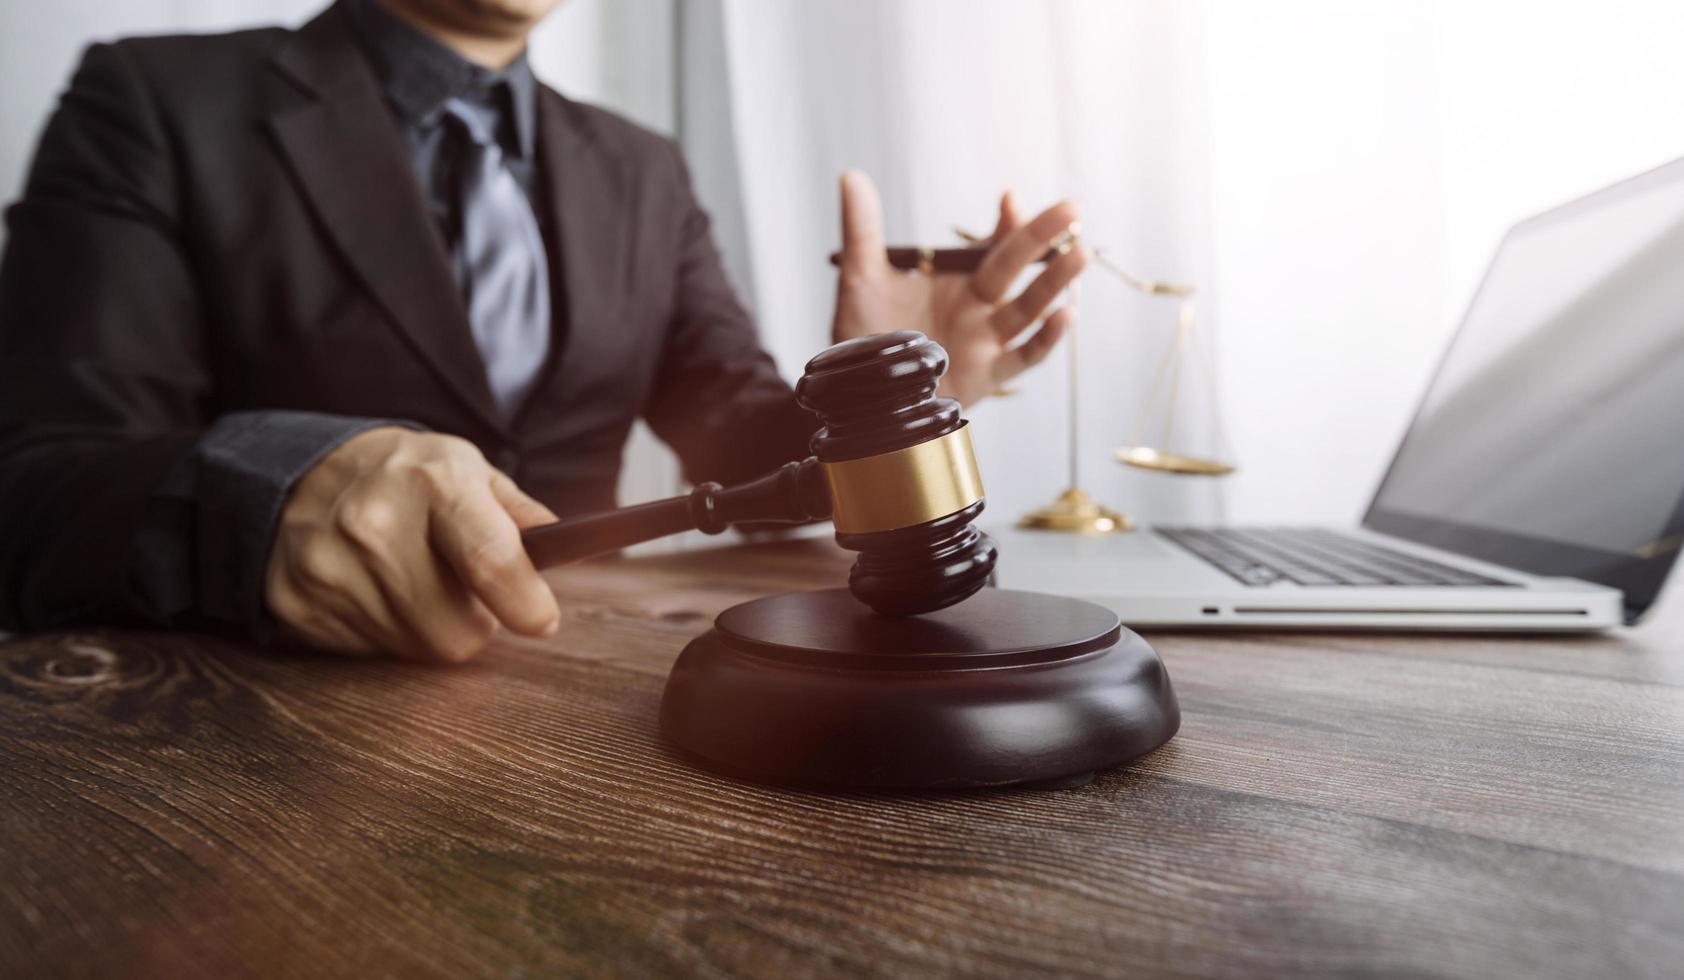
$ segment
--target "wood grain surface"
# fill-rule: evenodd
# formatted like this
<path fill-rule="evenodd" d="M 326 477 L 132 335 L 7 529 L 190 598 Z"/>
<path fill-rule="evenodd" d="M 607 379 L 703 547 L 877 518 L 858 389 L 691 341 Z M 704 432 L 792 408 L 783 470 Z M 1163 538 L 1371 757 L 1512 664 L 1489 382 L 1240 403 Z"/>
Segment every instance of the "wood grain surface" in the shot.
<path fill-rule="evenodd" d="M 1166 748 L 1078 790 L 931 795 L 812 794 L 744 785 L 698 771 L 660 742 L 655 723 L 663 676 L 683 644 L 729 604 L 778 590 L 836 584 L 849 558 L 821 541 L 577 565 L 554 574 L 566 625 L 553 641 L 504 641 L 477 662 L 454 669 L 282 653 L 196 636 L 111 631 L 19 638 L 0 646 L 0 976 L 815 976 L 856 975 L 1677 977 L 1684 968 L 1684 626 L 1678 611 L 1639 631 L 1582 639 L 1201 633 L 1151 634 L 1182 698 L 1184 728 Z"/>

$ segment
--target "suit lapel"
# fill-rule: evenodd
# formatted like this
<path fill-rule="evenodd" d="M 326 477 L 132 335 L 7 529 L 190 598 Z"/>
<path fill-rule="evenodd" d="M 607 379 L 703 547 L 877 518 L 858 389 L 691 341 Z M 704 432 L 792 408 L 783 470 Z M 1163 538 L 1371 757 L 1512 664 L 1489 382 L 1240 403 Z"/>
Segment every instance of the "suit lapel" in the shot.
<path fill-rule="evenodd" d="M 344 12 L 334 6 L 303 27 L 275 56 L 277 66 L 316 97 L 270 117 L 271 130 L 331 238 L 393 323 L 419 354 L 470 410 L 495 429 L 503 429 L 440 233 L 434 225 L 377 82 L 356 44 Z"/>
<path fill-rule="evenodd" d="M 546 187 L 544 201 L 551 245 L 561 253 L 552 257 L 551 267 L 562 275 L 565 318 L 557 317 L 549 375 L 530 401 L 538 402 L 544 393 L 541 389 L 557 382 L 568 367 L 601 370 L 600 358 L 611 351 L 604 334 L 613 330 L 617 303 L 625 285 L 628 207 L 619 163 L 589 124 L 566 99 L 546 86 L 539 86 L 537 102 L 538 160 Z"/>

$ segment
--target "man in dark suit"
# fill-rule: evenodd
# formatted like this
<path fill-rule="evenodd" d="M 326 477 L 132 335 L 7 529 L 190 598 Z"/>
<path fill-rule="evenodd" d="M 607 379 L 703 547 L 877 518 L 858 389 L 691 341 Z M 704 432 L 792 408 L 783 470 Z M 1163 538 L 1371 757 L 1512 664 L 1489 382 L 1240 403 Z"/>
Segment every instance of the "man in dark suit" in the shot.
<path fill-rule="evenodd" d="M 533 636 L 555 631 L 557 606 L 520 547 L 519 528 L 611 504 L 624 439 L 638 416 L 677 451 L 692 479 L 740 480 L 804 454 L 814 421 L 794 403 L 726 280 L 676 146 L 609 113 L 569 101 L 534 80 L 524 60 L 525 37 L 556 0 L 343 0 L 300 29 L 128 40 L 90 47 L 42 138 L 23 198 L 8 211 L 9 238 L 0 274 L 0 627 L 19 630 L 89 622 L 222 623 L 336 650 L 455 660 L 473 655 L 500 625 Z M 1005 198 L 994 250 L 974 276 L 906 277 L 885 264 L 875 193 L 862 174 L 843 176 L 844 250 L 834 334 L 917 326 L 947 345 L 953 361 L 948 392 L 970 402 L 1047 354 L 1070 314 L 1046 311 L 1087 260 L 1079 247 L 1051 264 L 1015 299 L 1010 285 L 1076 218 L 1068 203 L 1023 222 Z"/>

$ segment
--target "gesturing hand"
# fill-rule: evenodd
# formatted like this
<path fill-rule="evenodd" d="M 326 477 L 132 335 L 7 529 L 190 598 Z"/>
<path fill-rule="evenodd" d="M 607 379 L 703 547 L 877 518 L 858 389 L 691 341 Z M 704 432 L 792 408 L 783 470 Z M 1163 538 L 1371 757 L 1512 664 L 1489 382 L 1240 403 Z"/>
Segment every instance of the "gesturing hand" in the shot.
<path fill-rule="evenodd" d="M 296 484 L 284 507 L 267 569 L 265 597 L 274 616 L 312 645 L 345 654 L 387 652 L 409 658 L 458 662 L 473 657 L 488 643 L 500 624 L 528 636 L 550 635 L 557 629 L 559 614 L 553 594 L 536 572 L 520 541 L 520 529 L 556 519 L 546 507 L 521 492 L 508 476 L 493 468 L 470 442 L 450 436 L 380 426 L 358 434 L 329 453 Z"/>
<path fill-rule="evenodd" d="M 1022 220 L 1009 193 L 1002 197 L 998 225 L 989 240 L 992 250 L 974 273 L 925 275 L 893 269 L 885 256 L 880 203 L 874 186 L 864 173 L 848 170 L 841 177 L 843 245 L 833 326 L 833 342 L 891 330 L 913 329 L 922 331 L 946 348 L 951 362 L 940 391 L 967 406 L 988 395 L 1009 379 L 1044 359 L 1061 337 L 1074 316 L 1067 307 L 1046 315 L 1056 298 L 1085 267 L 1092 253 L 1078 243 L 1046 266 L 1016 297 L 1008 298 L 1008 291 L 1019 276 L 1067 233 L 1078 217 L 1073 203 L 1060 202 L 1026 223 Z M 1010 342 L 1045 316 L 1039 328 L 1015 348 Z"/>

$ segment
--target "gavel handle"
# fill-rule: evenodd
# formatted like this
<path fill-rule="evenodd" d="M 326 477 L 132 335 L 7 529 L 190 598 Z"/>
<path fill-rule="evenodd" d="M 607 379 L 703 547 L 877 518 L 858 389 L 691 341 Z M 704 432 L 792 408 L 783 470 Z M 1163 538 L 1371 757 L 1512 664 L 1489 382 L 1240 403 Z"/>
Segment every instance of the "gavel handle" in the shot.
<path fill-rule="evenodd" d="M 728 489 L 710 481 L 696 486 L 690 494 L 534 527 L 522 532 L 523 543 L 536 568 L 550 567 L 694 529 L 715 535 L 740 522 L 799 522 L 829 518 L 832 507 L 828 485 L 816 457 L 802 461 L 788 463 L 767 476 Z"/>

